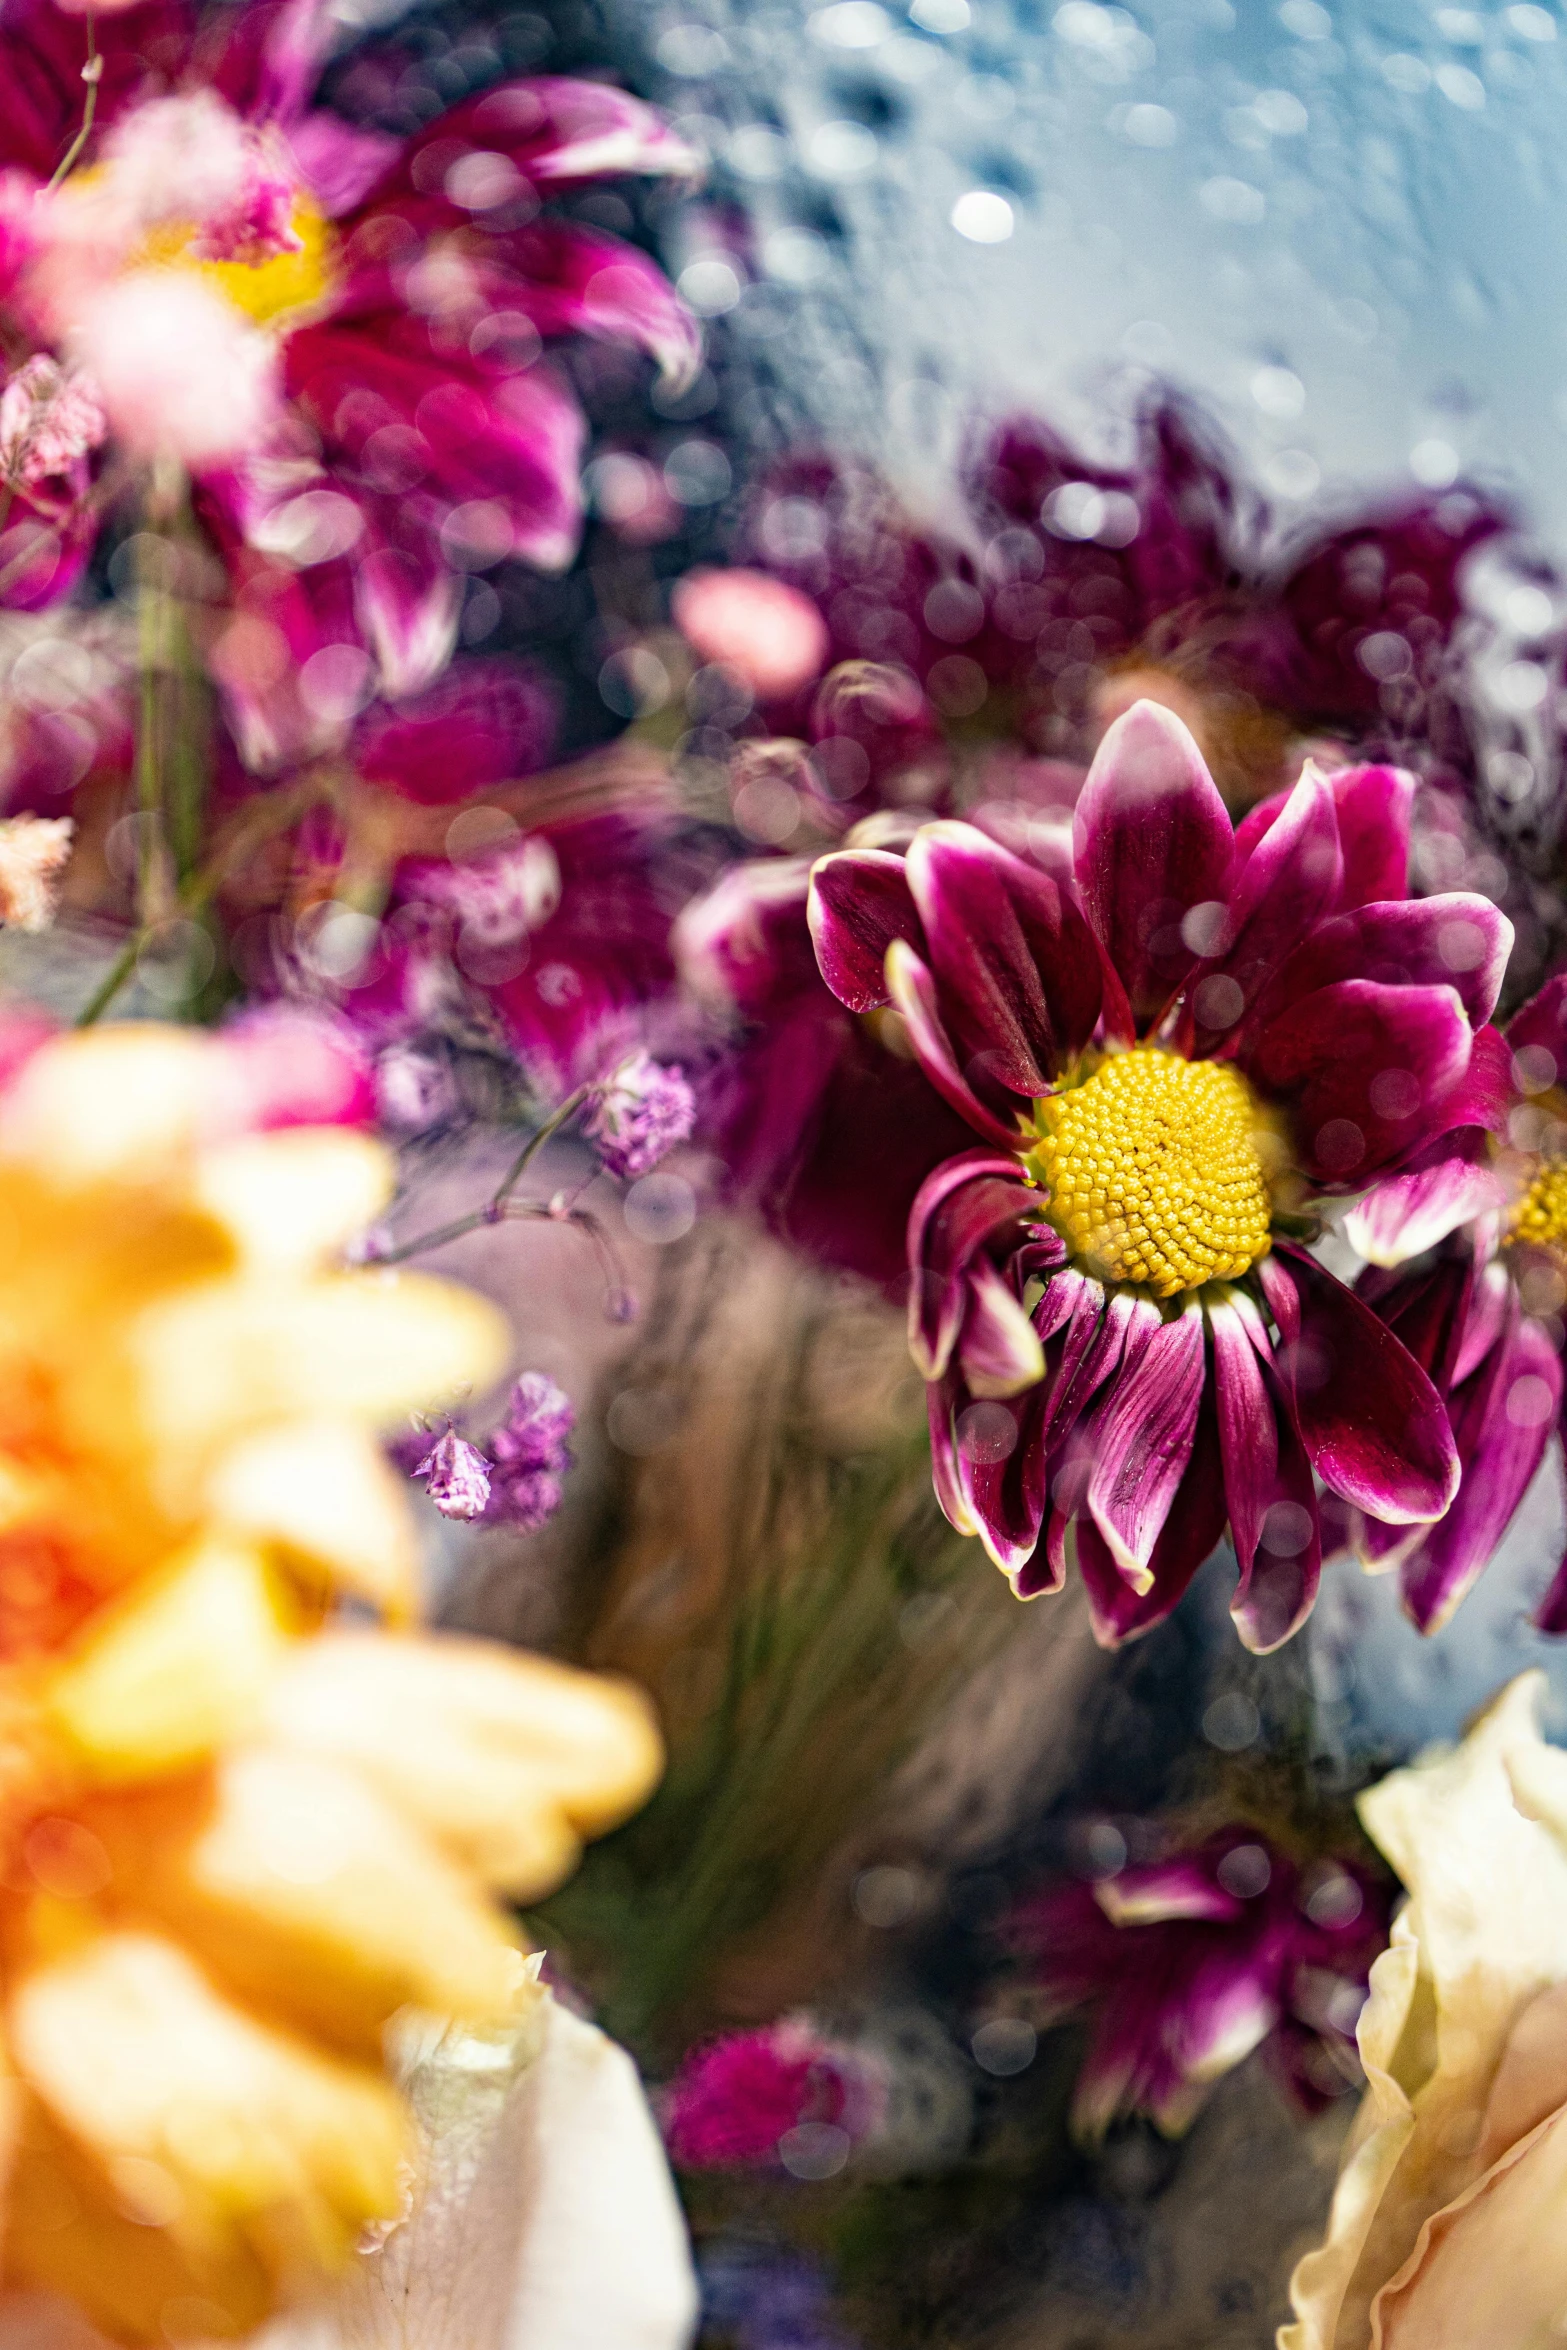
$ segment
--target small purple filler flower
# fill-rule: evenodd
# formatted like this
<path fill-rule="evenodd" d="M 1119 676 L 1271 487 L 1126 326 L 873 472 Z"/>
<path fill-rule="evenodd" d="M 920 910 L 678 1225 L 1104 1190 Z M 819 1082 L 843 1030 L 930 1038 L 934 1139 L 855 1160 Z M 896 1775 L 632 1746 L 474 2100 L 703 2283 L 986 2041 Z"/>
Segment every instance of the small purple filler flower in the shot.
<path fill-rule="evenodd" d="M 560 1506 L 564 1476 L 574 1463 L 568 1441 L 575 1424 L 574 1408 L 560 1387 L 544 1373 L 527 1372 L 515 1383 L 504 1419 L 489 1439 L 492 1465 L 485 1522 L 509 1525 L 531 1533 L 541 1528 Z"/>
<path fill-rule="evenodd" d="M 449 1427 L 411 1472 L 413 1478 L 425 1481 L 429 1498 L 444 1517 L 469 1520 L 482 1516 L 491 1497 L 491 1468 L 483 1453 Z"/>
<path fill-rule="evenodd" d="M 583 1127 L 609 1174 L 631 1180 L 646 1174 L 675 1146 L 688 1138 L 694 1126 L 696 1103 L 690 1086 L 680 1068 L 658 1062 L 643 1050 L 623 1063 L 599 1094 Z"/>

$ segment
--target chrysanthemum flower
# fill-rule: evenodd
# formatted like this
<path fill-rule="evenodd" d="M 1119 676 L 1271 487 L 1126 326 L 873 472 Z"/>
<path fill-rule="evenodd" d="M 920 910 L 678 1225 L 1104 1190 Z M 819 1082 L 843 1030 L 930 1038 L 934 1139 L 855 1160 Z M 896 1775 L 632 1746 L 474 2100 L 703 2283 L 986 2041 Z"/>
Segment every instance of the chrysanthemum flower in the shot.
<path fill-rule="evenodd" d="M 336 30 L 326 7 L 262 3 L 228 13 L 148 0 L 100 26 L 102 70 L 92 142 L 80 168 L 45 193 L 81 121 L 84 27 L 49 0 L 12 0 L 0 25 L 0 168 L 8 169 L 0 291 L 40 357 L 84 370 L 56 385 L 7 475 L 8 526 L 0 535 L 0 597 L 33 605 L 66 593 L 89 553 L 94 528 L 83 490 L 97 403 L 127 455 L 173 457 L 201 478 L 201 508 L 234 571 L 245 628 L 218 669 L 239 709 L 290 688 L 292 749 L 333 734 L 376 685 L 397 696 L 425 685 L 451 653 L 463 568 L 513 555 L 550 569 L 570 559 L 579 527 L 583 416 L 565 381 L 540 357 L 544 340 L 572 332 L 641 345 L 677 375 L 695 361 L 697 330 L 658 268 L 632 246 L 542 214 L 547 199 L 608 174 L 690 172 L 696 159 L 648 110 L 611 88 L 557 79 L 504 84 L 439 117 L 406 142 L 356 128 L 310 100 Z M 60 461 L 39 474 L 46 439 Z"/>
<path fill-rule="evenodd" d="M 1316 2110 L 1359 2081 L 1353 2038 L 1372 1960 L 1386 1941 L 1385 1905 L 1362 1872 L 1329 1860 L 1303 1868 L 1277 1848 L 1240 1826 L 1157 1861 L 1128 1867 L 1094 1884 L 1067 1882 L 1030 1897 L 1012 1914 L 1007 1937 L 1026 1955 L 1046 2021 L 1092 2006 L 1092 2035 L 1074 2096 L 1073 2125 L 1081 2134 L 1097 2138 L 1121 2115 L 1144 2112 L 1169 2136 L 1185 2131 L 1217 2081 L 1261 2045 L 1299 2100 Z"/>
<path fill-rule="evenodd" d="M 1300 1245 L 1314 1202 L 1358 1192 L 1449 1130 L 1495 1118 L 1497 1040 L 1484 1038 L 1512 934 L 1492 904 L 1473 896 L 1403 900 L 1409 781 L 1384 768 L 1304 776 L 1279 815 L 1234 829 L 1189 734 L 1172 714 L 1143 703 L 1108 733 L 1078 803 L 1070 866 L 1053 879 L 966 824 L 936 823 L 917 830 L 906 856 L 850 849 L 817 863 L 811 917 L 823 976 L 852 1011 L 895 1007 L 928 1080 L 983 1141 L 927 1178 L 909 1218 L 911 1348 L 929 1386 L 936 1490 L 955 1525 L 979 1533 L 1021 1597 L 1060 1587 L 1070 1526 L 1101 1639 L 1115 1643 L 1167 1615 L 1229 1523 L 1242 1576 L 1233 1609 L 1246 1643 L 1263 1650 L 1287 1638 L 1312 1604 L 1321 1538 L 1312 1472 L 1367 1514 L 1404 1526 L 1438 1519 L 1457 1489 L 1458 1460 L 1439 1397 L 1412 1355 Z"/>
<path fill-rule="evenodd" d="M 522 1958 L 495 1892 L 532 1899 L 570 1872 L 581 1841 L 636 1805 L 657 1769 L 657 1739 L 634 1692 L 480 1644 L 326 1621 L 336 1593 L 405 1620 L 414 1601 L 415 1539 L 378 1430 L 498 1374 L 506 1335 L 489 1305 L 437 1280 L 334 1270 L 339 1249 L 385 1202 L 390 1170 L 380 1146 L 350 1128 L 296 1122 L 317 1080 L 291 1095 L 271 1030 L 247 1040 L 136 1026 L 51 1039 L 38 1023 L 6 1030 L 0 1133 L 0 1693 L 4 1710 L 0 1980 L 12 2136 L 0 2276 L 66 2293 L 114 2337 L 135 2341 L 237 2331 L 350 2255 L 365 2223 L 397 2216 L 413 2144 L 406 2108 L 383 2070 L 383 2027 L 404 2006 L 484 2023 L 515 2015 Z"/>
<path fill-rule="evenodd" d="M 1562 1319 L 1567 1293 L 1567 977 L 1556 977 L 1514 1015 L 1505 1032 L 1504 1132 L 1495 1138 L 1478 1129 L 1448 1137 L 1417 1166 L 1377 1187 L 1346 1221 L 1347 1234 L 1371 1264 L 1356 1289 L 1423 1365 L 1442 1396 L 1455 1435 L 1462 1471 L 1457 1496 L 1442 1521 L 1428 1528 L 1397 1529 L 1356 1517 L 1351 1538 L 1369 1566 L 1399 1572 L 1405 1609 L 1422 1631 L 1435 1631 L 1447 1620 L 1484 1569 L 1520 1506 L 1563 1415 Z M 1543 1630 L 1567 1632 L 1567 1568 L 1563 1562 L 1535 1617 Z"/>

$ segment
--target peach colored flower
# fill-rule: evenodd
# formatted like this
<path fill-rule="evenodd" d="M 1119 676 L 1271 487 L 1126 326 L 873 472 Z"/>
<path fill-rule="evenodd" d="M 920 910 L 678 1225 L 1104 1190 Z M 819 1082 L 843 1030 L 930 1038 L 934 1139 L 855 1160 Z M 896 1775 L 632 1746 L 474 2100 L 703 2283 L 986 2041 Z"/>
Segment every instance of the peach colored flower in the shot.
<path fill-rule="evenodd" d="M 407 1622 L 418 1560 L 403 1487 L 382 1456 L 380 1434 L 413 1412 L 492 1384 L 506 1361 L 506 1331 L 488 1304 L 442 1281 L 339 1270 L 342 1245 L 384 1206 L 392 1171 L 378 1143 L 343 1125 L 276 1124 L 244 1039 L 132 1024 L 42 1041 L 29 1029 L 0 1102 L 0 2152 L 6 2170 L 0 2283 L 59 2295 L 114 2340 L 135 2343 L 250 2329 L 349 2269 L 365 2226 L 398 2222 L 419 2172 L 420 2132 L 383 2052 L 391 2018 L 411 2008 L 479 2030 L 538 2031 L 538 1992 L 502 1897 L 534 1901 L 571 1871 L 583 1842 L 636 1807 L 658 1773 L 659 1740 L 635 1690 L 470 1640 L 334 1622 L 335 1593 Z"/>
<path fill-rule="evenodd" d="M 1362 1819 L 1410 1892 L 1387 1951 L 1375 1964 L 1358 2038 L 1369 2085 L 1343 2160 L 1326 2242 L 1299 2262 L 1290 2285 L 1296 2321 L 1278 2332 L 1279 2350 L 1537 2350 L 1559 2338 L 1567 2297 L 1567 1754 L 1542 1743 L 1534 1717 L 1543 1675 L 1523 1674 L 1498 1697 L 1456 1751 L 1440 1752 L 1390 1776 L 1360 1800 Z"/>

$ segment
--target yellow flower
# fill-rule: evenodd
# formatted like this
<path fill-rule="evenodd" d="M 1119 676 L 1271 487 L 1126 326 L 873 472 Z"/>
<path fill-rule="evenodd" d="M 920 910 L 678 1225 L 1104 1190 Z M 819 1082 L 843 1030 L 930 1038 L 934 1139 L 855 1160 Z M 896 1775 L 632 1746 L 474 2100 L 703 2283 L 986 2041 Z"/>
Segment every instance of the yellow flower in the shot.
<path fill-rule="evenodd" d="M 376 1143 L 344 1127 L 260 1131 L 240 1058 L 223 1038 L 128 1025 L 46 1043 L 0 1095 L 0 2131 L 6 2170 L 3 2282 L 64 2291 L 107 2333 L 130 2342 L 233 2336 L 350 2258 L 363 2228 L 402 2209 L 416 2137 L 383 2053 L 390 2019 L 411 2008 L 486 2027 L 540 1998 L 499 1895 L 535 1899 L 570 1873 L 582 1841 L 635 1809 L 658 1774 L 659 1746 L 644 1700 L 630 1688 L 463 1639 L 340 1625 L 327 1612 L 340 1594 L 407 1624 L 415 1605 L 416 1544 L 401 1482 L 383 1461 L 378 1432 L 498 1378 L 507 1352 L 501 1319 L 476 1296 L 419 1275 L 341 1271 L 333 1260 L 387 1199 L 390 1167 Z"/>
<path fill-rule="evenodd" d="M 1376 1963 L 1358 2037 L 1369 2085 L 1346 2150 L 1325 2244 L 1299 2262 L 1290 2285 L 1297 2322 L 1279 2330 L 1279 2350 L 1534 2350 L 1561 2338 L 1567 2309 L 1567 1755 L 1541 1742 L 1534 1713 L 1543 1675 L 1525 1673 L 1497 1698 L 1460 1747 L 1395 1773 L 1361 1798 L 1362 1819 L 1410 1892 L 1388 1949 Z"/>

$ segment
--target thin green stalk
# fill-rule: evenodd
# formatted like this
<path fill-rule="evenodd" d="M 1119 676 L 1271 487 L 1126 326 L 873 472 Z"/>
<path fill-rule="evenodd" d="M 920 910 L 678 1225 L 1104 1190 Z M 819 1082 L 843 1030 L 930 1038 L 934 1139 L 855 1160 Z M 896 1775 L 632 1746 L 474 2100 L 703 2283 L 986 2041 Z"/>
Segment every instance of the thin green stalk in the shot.
<path fill-rule="evenodd" d="M 190 876 L 178 892 L 174 911 L 190 919 L 205 911 L 229 870 L 271 835 L 299 819 L 320 794 L 311 787 L 272 795 L 247 821 L 240 824 L 204 867 Z M 143 922 L 135 926 L 112 965 L 74 1022 L 77 1027 L 91 1026 L 101 1019 L 133 973 L 143 947 L 158 924 Z"/>
<path fill-rule="evenodd" d="M 85 149 L 94 125 L 98 91 L 102 76 L 103 62 L 97 50 L 94 12 L 90 7 L 86 12 L 87 59 L 81 76 L 87 88 L 82 121 L 79 131 L 48 184 L 49 192 L 53 192 L 66 179 Z"/>
<path fill-rule="evenodd" d="M 576 1089 L 532 1134 L 494 1194 L 483 1205 L 430 1232 L 378 1254 L 374 1262 L 381 1266 L 395 1265 L 478 1230 L 505 1220 L 510 1211 L 511 1196 L 537 1153 L 582 1107 L 595 1088 L 586 1084 Z M 597 1221 L 585 1211 L 571 1208 L 553 1220 L 572 1223 L 590 1230 L 590 1237 L 598 1233 Z"/>
<path fill-rule="evenodd" d="M 166 558 L 163 536 L 150 527 L 143 530 L 138 547 L 137 590 L 139 698 L 135 767 L 139 821 L 137 841 L 137 912 L 139 928 L 147 929 L 160 917 L 154 901 L 162 877 L 163 817 L 163 728 L 167 658 L 166 644 L 167 600 L 163 574 Z"/>

